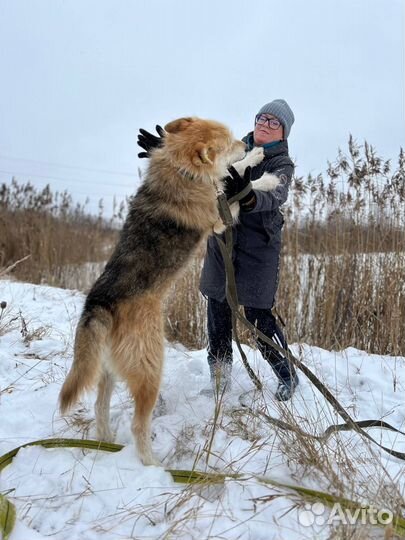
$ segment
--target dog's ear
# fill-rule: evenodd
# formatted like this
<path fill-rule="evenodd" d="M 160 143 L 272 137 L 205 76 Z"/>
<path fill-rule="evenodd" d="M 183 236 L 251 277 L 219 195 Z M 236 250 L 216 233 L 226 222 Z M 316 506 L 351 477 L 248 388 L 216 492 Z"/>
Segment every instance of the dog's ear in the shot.
<path fill-rule="evenodd" d="M 215 150 L 211 147 L 204 143 L 200 142 L 195 145 L 194 150 L 192 161 L 194 165 L 199 166 L 204 165 L 208 165 L 206 164 L 212 165 L 215 157 Z"/>
<path fill-rule="evenodd" d="M 164 128 L 166 132 L 174 134 L 184 130 L 193 122 L 193 118 L 189 117 L 183 117 L 185 118 L 180 118 L 171 122 L 168 123 Z"/>

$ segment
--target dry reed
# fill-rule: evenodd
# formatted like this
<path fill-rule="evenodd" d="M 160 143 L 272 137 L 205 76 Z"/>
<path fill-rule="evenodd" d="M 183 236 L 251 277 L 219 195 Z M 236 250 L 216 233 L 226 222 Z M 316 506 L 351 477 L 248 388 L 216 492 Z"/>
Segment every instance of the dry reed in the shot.
<path fill-rule="evenodd" d="M 73 204 L 72 197 L 67 193 L 53 193 L 48 186 L 39 190 L 29 183 L 22 184 L 13 178 L 12 183 L 0 185 L 0 268 L 12 266 L 14 262 L 27 258 L 15 267 L 12 274 L 18 279 L 35 283 L 47 283 L 53 285 L 64 286 L 67 271 L 70 276 L 75 267 L 79 273 L 83 272 L 80 266 L 89 261 L 105 261 L 118 233 L 102 216 L 91 216 L 87 214 L 84 206 Z"/>
<path fill-rule="evenodd" d="M 405 154 L 401 148 L 397 167 L 393 171 L 389 161 L 382 160 L 367 142 L 360 146 L 350 137 L 347 156 L 340 150 L 336 162 L 328 165 L 326 180 L 323 175 L 294 178 L 288 203 L 283 207 L 286 223 L 284 228 L 277 310 L 286 322 L 285 330 L 290 342 L 304 342 L 328 349 L 339 349 L 352 346 L 374 353 L 405 356 L 405 341 L 403 335 L 403 322 L 405 318 Z M 205 301 L 198 292 L 199 274 L 202 262 L 200 257 L 176 287 L 168 303 L 169 337 L 199 349 L 206 345 L 205 324 Z"/>
<path fill-rule="evenodd" d="M 380 158 L 373 147 L 366 142 L 361 146 L 350 137 L 347 154 L 339 150 L 336 162 L 328 165 L 326 175 L 294 178 L 288 202 L 283 207 L 286 223 L 284 227 L 277 309 L 286 323 L 285 331 L 290 342 L 305 342 L 329 349 L 336 349 L 354 346 L 373 353 L 405 355 L 405 341 L 403 337 L 403 321 L 405 317 L 405 154 L 401 148 L 397 167 L 393 169 L 390 162 Z M 10 265 L 28 255 L 32 256 L 17 266 L 13 272 L 18 279 L 86 289 L 97 276 L 117 237 L 117 230 L 102 218 L 87 215 L 83 206 L 74 206 L 68 193 L 53 194 L 48 187 L 39 192 L 30 183 L 20 185 L 14 179 L 11 185 L 0 185 L 0 268 Z M 202 255 L 195 259 L 187 272 L 175 286 L 167 302 L 167 334 L 169 339 L 193 348 L 203 348 L 206 344 L 205 318 L 206 302 L 198 291 Z M 121 207 L 118 217 L 122 219 L 124 211 Z M 248 333 L 243 332 L 244 341 L 248 340 Z"/>

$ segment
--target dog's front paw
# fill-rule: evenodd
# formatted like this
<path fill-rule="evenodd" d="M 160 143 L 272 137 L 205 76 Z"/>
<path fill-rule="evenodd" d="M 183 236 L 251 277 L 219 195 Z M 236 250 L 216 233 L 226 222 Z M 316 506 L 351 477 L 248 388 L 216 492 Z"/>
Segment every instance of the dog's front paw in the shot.
<path fill-rule="evenodd" d="M 109 427 L 102 427 L 98 426 L 97 429 L 97 439 L 104 442 L 108 442 L 110 443 L 114 442 L 115 437 L 114 436 Z"/>
<path fill-rule="evenodd" d="M 236 201 L 230 205 L 230 209 L 234 224 L 238 222 L 238 220 L 240 209 L 240 205 L 238 201 Z"/>
<path fill-rule="evenodd" d="M 253 167 L 259 164 L 263 160 L 264 156 L 264 151 L 262 147 L 255 147 L 254 149 L 247 153 L 245 157 L 241 160 L 233 164 L 233 166 L 239 175 L 243 175 L 247 167 Z"/>
<path fill-rule="evenodd" d="M 240 205 L 238 201 L 232 203 L 229 207 L 232 218 L 233 224 L 237 223 L 238 221 L 240 209 Z M 221 218 L 218 218 L 218 219 L 213 226 L 212 230 L 214 234 L 221 234 L 225 231 L 227 227 L 224 223 Z"/>
<path fill-rule="evenodd" d="M 150 466 L 163 467 L 163 464 L 158 460 L 152 456 L 149 456 L 141 458 L 142 463 L 146 466 Z"/>
<path fill-rule="evenodd" d="M 248 162 L 246 166 L 250 166 L 253 167 L 259 164 L 264 158 L 264 151 L 263 147 L 255 147 L 250 151 L 244 159 Z"/>
<path fill-rule="evenodd" d="M 218 219 L 218 221 L 214 224 L 213 228 L 213 232 L 216 234 L 221 234 L 225 231 L 226 227 L 222 220 L 223 219 Z"/>
<path fill-rule="evenodd" d="M 252 181 L 253 189 L 261 191 L 271 191 L 277 187 L 280 183 L 280 178 L 274 174 L 268 173 L 264 173 L 259 179 Z"/>

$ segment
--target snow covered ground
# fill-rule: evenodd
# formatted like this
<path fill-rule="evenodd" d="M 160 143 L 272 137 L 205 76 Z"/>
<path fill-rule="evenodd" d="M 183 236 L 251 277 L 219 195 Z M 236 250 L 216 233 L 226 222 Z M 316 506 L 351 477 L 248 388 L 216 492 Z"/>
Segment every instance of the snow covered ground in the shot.
<path fill-rule="evenodd" d="M 0 491 L 16 505 L 18 522 L 10 540 L 27 540 L 49 537 L 59 540 L 193 538 L 250 539 L 313 539 L 342 538 L 333 534 L 342 524 L 337 520 L 329 524 L 330 511 L 318 503 L 315 507 L 290 490 L 264 484 L 253 475 L 341 494 L 392 511 L 405 491 L 405 463 L 380 450 L 352 432 L 339 433 L 322 444 L 268 425 L 255 411 L 264 410 L 270 415 L 291 422 L 293 418 L 300 428 L 311 433 L 321 433 L 329 424 L 341 421 L 302 374 L 300 386 L 291 402 L 279 405 L 272 397 L 277 384 L 270 369 L 255 350 L 245 347 L 249 360 L 265 383 L 263 395 L 254 395 L 252 384 L 235 350 L 233 389 L 224 401 L 216 421 L 214 401 L 198 393 L 209 381 L 205 351 L 189 351 L 180 346 L 167 345 L 161 402 L 157 408 L 153 424 L 155 454 L 167 468 L 194 468 L 201 470 L 245 473 L 244 478 L 217 485 L 187 487 L 176 484 L 164 468 L 142 466 L 136 455 L 130 429 L 132 404 L 123 384 L 117 386 L 112 403 L 112 425 L 117 441 L 126 447 L 116 454 L 75 449 L 48 449 L 33 447 L 22 449 L 0 476 Z M 70 416 L 60 417 L 57 408 L 58 392 L 71 362 L 74 331 L 84 298 L 80 292 L 0 280 L 0 301 L 7 301 L 7 306 L 0 321 L 0 455 L 26 442 L 53 437 L 95 438 L 93 407 L 94 393 L 86 395 Z M 405 411 L 403 401 L 405 382 L 405 359 L 370 355 L 353 348 L 337 353 L 303 345 L 292 348 L 329 388 L 356 419 L 381 418 L 405 432 Z M 405 452 L 405 436 L 373 428 L 368 432 L 384 445 Z M 367 538 L 383 538 L 383 530 L 362 525 Z M 249 391 L 243 401 L 251 404 L 251 411 L 241 406 L 239 396 Z"/>

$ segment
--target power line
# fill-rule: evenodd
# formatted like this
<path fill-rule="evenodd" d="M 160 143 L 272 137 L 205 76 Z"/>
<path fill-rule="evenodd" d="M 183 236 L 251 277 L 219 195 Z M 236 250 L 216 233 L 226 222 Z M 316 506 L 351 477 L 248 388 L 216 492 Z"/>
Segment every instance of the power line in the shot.
<path fill-rule="evenodd" d="M 80 191 L 74 190 L 74 192 L 72 192 L 68 193 L 73 196 L 80 195 L 87 197 L 91 200 L 95 201 L 97 196 L 97 200 L 108 197 L 115 197 L 118 199 L 133 195 L 135 191 L 134 189 L 130 194 L 119 195 L 115 194 L 104 194 L 94 193 L 92 194 L 87 192 L 87 193 Z M 4 171 L 0 170 L 0 175 L 4 175 Z M 10 173 L 6 172 L 7 176 L 14 173 Z M 65 190 L 69 192 L 69 189 L 68 188 Z"/>
<path fill-rule="evenodd" d="M 93 168 L 86 167 L 74 165 L 68 165 L 54 162 L 50 162 L 37 160 L 0 155 L 0 158 L 5 160 L 25 162 L 34 163 L 42 165 L 47 165 L 70 169 L 81 170 L 91 172 L 95 172 L 105 174 L 110 174 L 116 176 L 124 176 L 133 178 L 135 175 L 134 173 L 115 171 Z"/>
<path fill-rule="evenodd" d="M 35 173 L 29 173 L 20 171 L 11 171 L 0 169 L 0 173 L 18 176 L 18 175 L 27 177 L 42 178 L 52 180 L 57 180 L 67 182 L 79 183 L 84 184 L 94 184 L 98 186 L 102 185 L 104 186 L 119 187 L 123 187 L 127 189 L 131 189 L 133 191 L 136 186 L 132 185 L 113 183 L 115 184 L 105 182 L 86 180 L 82 179 L 61 177 L 57 176 L 43 175 Z"/>

